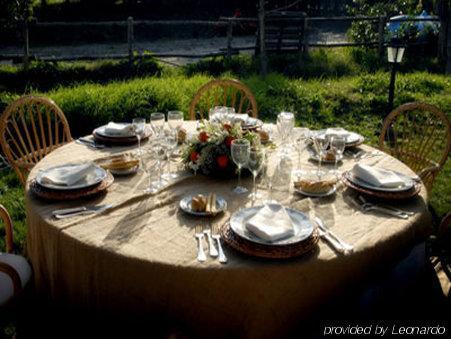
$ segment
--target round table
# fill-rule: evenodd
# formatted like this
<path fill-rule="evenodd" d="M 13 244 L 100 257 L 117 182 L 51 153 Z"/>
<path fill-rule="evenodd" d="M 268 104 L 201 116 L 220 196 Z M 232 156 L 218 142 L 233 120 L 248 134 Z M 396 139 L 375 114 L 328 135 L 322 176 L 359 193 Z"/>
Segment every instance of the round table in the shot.
<path fill-rule="evenodd" d="M 407 210 L 414 211 L 415 215 L 406 220 L 373 213 L 364 214 L 349 201 L 355 192 L 342 186 L 333 196 L 319 199 L 308 198 L 293 192 L 283 192 L 275 196 L 281 203 L 322 219 L 327 226 L 346 241 L 354 245 L 355 252 L 345 256 L 337 254 L 325 243 L 320 241 L 316 250 L 307 256 L 288 260 L 265 260 L 245 256 L 224 245 L 228 263 L 224 265 L 211 258 L 202 264 L 196 260 L 197 246 L 194 234 L 196 225 L 208 226 L 209 221 L 215 227 L 224 223 L 235 210 L 252 204 L 246 195 L 235 195 L 231 190 L 237 180 L 223 180 L 188 174 L 156 195 L 143 194 L 143 189 L 149 180 L 143 172 L 131 177 L 118 177 L 105 195 L 92 201 L 82 201 L 51 203 L 38 200 L 30 193 L 27 184 L 26 199 L 28 231 L 27 249 L 34 271 L 34 276 L 37 290 L 53 299 L 95 310 L 131 310 L 145 314 L 164 314 L 188 325 L 198 335 L 257 337 L 270 337 L 279 336 L 292 330 L 301 319 L 312 315 L 322 304 L 347 288 L 367 279 L 373 270 L 399 258 L 430 231 L 431 220 L 427 208 L 427 193 L 423 186 L 419 196 L 396 205 Z M 92 160 L 135 148 L 137 146 L 108 148 L 97 150 L 73 142 L 54 151 L 43 159 L 31 172 L 28 181 L 32 180 L 40 169 L 70 162 Z M 192 217 L 179 210 L 178 203 L 185 194 L 213 190 L 228 200 L 228 211 L 211 220 Z M 112 202 L 114 208 L 102 214 L 55 221 L 51 214 L 54 209 Z M 413 171 L 397 160 L 385 154 L 367 161 L 411 175 Z M 349 169 L 354 165 L 354 160 L 345 158 L 339 169 Z M 315 168 L 304 151 L 303 167 Z M 194 131 L 196 122 L 185 122 L 186 129 Z M 244 183 L 251 187 L 251 179 L 245 179 Z M 261 186 L 260 191 L 264 196 L 268 193 Z"/>

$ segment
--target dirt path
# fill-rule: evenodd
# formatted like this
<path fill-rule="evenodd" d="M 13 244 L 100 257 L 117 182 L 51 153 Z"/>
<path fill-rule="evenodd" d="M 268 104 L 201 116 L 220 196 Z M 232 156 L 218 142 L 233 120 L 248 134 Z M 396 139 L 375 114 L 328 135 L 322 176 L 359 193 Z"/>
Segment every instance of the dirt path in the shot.
<path fill-rule="evenodd" d="M 176 54 L 181 55 L 188 54 L 201 55 L 217 52 L 227 47 L 227 42 L 225 37 L 214 37 L 212 38 L 182 39 L 169 39 L 169 38 L 150 41 L 139 41 L 134 44 L 134 49 L 140 52 L 148 51 L 159 54 Z M 39 57 L 44 57 L 49 58 L 53 57 L 76 56 L 102 56 L 122 54 L 127 54 L 128 47 L 126 43 L 93 43 L 91 44 L 65 45 L 47 46 L 30 46 L 30 54 Z M 339 28 L 333 31 L 329 29 L 313 29 L 309 36 L 309 42 L 314 43 L 323 43 L 342 42 L 346 41 L 345 31 Z M 255 36 L 241 36 L 233 38 L 232 47 L 255 46 Z M 170 57 L 166 57 L 161 59 L 176 65 L 183 65 L 188 63 L 197 61 L 199 58 Z M 5 55 L 20 55 L 22 52 L 22 47 L 18 46 L 7 46 L 1 48 L 0 54 Z"/>

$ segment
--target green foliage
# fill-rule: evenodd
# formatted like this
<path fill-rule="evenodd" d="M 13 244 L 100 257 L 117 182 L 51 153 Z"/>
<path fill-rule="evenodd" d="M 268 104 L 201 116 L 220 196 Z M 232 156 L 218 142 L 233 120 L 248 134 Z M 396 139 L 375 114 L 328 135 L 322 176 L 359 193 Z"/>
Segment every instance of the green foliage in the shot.
<path fill-rule="evenodd" d="M 397 15 L 401 13 L 406 14 L 417 14 L 424 8 L 429 8 L 432 1 L 423 1 L 423 2 L 416 0 L 396 0 L 388 1 L 366 0 L 354 0 L 353 5 L 348 7 L 348 13 L 352 16 L 390 16 Z M 378 35 L 378 29 L 377 22 L 373 23 L 368 21 L 354 21 L 348 34 L 352 41 L 361 42 L 377 41 Z"/>
<path fill-rule="evenodd" d="M 130 65 L 126 60 L 118 61 L 110 61 L 84 62 L 71 63 L 67 62 L 46 62 L 40 61 L 32 63 L 27 71 L 20 67 L 6 66 L 0 68 L 0 90 L 3 88 L 13 91 L 23 92 L 33 90 L 45 91 L 61 85 L 65 86 L 82 82 L 94 82 L 105 83 L 116 80 L 122 80 L 142 76 L 157 75 L 162 72 L 162 68 L 155 59 L 148 55 L 142 59 L 137 59 Z"/>

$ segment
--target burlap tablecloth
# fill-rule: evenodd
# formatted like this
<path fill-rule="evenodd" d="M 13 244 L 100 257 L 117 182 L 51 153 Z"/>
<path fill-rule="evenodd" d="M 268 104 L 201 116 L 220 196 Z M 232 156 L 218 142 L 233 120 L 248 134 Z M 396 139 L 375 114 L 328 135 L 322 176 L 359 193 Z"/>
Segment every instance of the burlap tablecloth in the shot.
<path fill-rule="evenodd" d="M 225 266 L 210 258 L 204 264 L 196 261 L 197 248 L 194 233 L 195 224 L 208 222 L 187 215 L 179 210 L 178 203 L 186 193 L 215 191 L 228 200 L 229 210 L 211 221 L 215 225 L 223 224 L 235 210 L 251 204 L 246 195 L 238 196 L 231 192 L 236 180 L 222 180 L 190 175 L 156 195 L 146 195 L 141 192 L 149 180 L 143 173 L 132 177 L 117 178 L 106 195 L 88 203 L 112 203 L 116 206 L 105 214 L 62 220 L 53 219 L 51 213 L 54 209 L 78 206 L 81 202 L 48 203 L 35 199 L 27 189 L 26 200 L 28 231 L 28 254 L 32 263 L 37 290 L 53 298 L 91 309 L 130 311 L 149 314 L 164 314 L 187 324 L 199 335 L 258 337 L 278 337 L 291 330 L 301 318 L 311 315 L 325 301 L 347 288 L 365 279 L 373 270 L 398 258 L 429 232 L 430 216 L 427 210 L 427 194 L 424 187 L 417 198 L 397 205 L 416 214 L 407 221 L 374 213 L 364 214 L 350 203 L 351 191 L 341 187 L 334 196 L 320 199 L 309 199 L 295 193 L 276 194 L 276 198 L 285 204 L 311 215 L 321 217 L 327 226 L 355 247 L 355 253 L 345 256 L 337 255 L 328 245 L 320 241 L 318 249 L 307 257 L 282 261 L 263 260 L 244 256 L 225 246 L 225 252 L 229 260 Z M 42 160 L 30 174 L 29 181 L 33 179 L 39 169 L 69 162 L 96 159 L 131 148 L 109 148 L 94 150 L 74 142 L 54 151 Z M 411 170 L 392 157 L 386 155 L 366 160 L 413 176 Z M 340 169 L 352 168 L 354 160 L 345 160 Z M 316 166 L 308 161 L 306 151 L 303 168 Z M 186 123 L 188 128 L 193 129 L 195 123 Z M 243 181 L 251 188 L 251 179 Z"/>

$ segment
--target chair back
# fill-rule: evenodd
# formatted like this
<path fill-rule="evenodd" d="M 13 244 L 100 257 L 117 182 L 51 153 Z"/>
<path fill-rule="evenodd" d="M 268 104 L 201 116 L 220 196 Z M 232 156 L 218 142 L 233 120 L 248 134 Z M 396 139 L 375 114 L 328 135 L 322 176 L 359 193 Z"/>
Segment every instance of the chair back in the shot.
<path fill-rule="evenodd" d="M 189 107 L 190 120 L 202 119 L 207 118 L 210 109 L 216 106 L 225 106 L 235 108 L 236 113 L 246 113 L 253 117 L 257 117 L 258 113 L 256 100 L 250 89 L 245 85 L 237 80 L 233 79 L 216 79 L 218 80 L 213 80 L 202 86 L 195 95 L 192 100 Z"/>
<path fill-rule="evenodd" d="M 436 107 L 425 103 L 415 102 L 402 105 L 391 112 L 385 119 L 379 141 L 379 145 L 381 149 L 397 158 L 406 164 L 416 173 L 421 177 L 427 189 L 431 190 L 434 181 L 437 175 L 445 163 L 451 150 L 451 124 L 446 114 Z"/>
<path fill-rule="evenodd" d="M 6 252 L 8 253 L 12 253 L 13 251 L 13 227 L 11 218 L 8 212 L 4 206 L 0 204 L 0 219 L 3 223 L 5 228 L 5 236 Z"/>
<path fill-rule="evenodd" d="M 46 155 L 55 149 L 72 140 L 70 129 L 66 118 L 62 111 L 52 100 L 43 97 L 29 96 L 24 96 L 13 102 L 5 109 L 0 121 L 0 143 L 3 151 L 8 161 L 16 172 L 22 184 L 24 185 L 29 172 L 34 166 L 38 162 Z"/>

